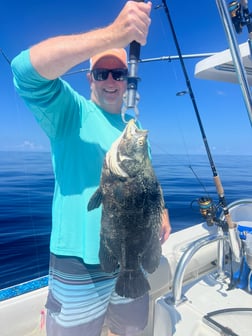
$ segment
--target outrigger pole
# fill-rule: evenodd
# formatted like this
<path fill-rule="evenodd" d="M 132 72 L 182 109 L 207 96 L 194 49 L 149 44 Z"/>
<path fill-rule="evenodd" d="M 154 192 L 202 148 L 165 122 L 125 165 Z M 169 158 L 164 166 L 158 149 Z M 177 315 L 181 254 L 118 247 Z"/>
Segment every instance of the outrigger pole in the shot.
<path fill-rule="evenodd" d="M 177 55 L 167 55 L 169 56 L 164 56 L 149 58 L 145 58 L 141 59 L 141 57 L 138 61 L 138 63 L 144 63 L 160 61 L 166 61 L 170 62 L 172 61 L 179 60 L 179 56 Z M 181 56 L 185 59 L 203 58 L 207 57 L 212 56 L 217 53 L 216 52 L 212 52 L 210 53 L 186 54 Z M 67 72 L 64 76 L 68 75 L 72 75 L 84 72 L 85 73 L 91 70 L 89 69 L 91 68 L 84 68 L 76 70 Z"/>
<path fill-rule="evenodd" d="M 199 126 L 209 161 L 212 170 L 214 182 L 219 196 L 219 203 L 222 208 L 228 228 L 230 239 L 230 243 L 232 251 L 236 260 L 240 262 L 240 243 L 237 235 L 236 228 L 236 224 L 232 220 L 227 206 L 221 181 L 216 169 L 211 153 L 206 136 L 199 112 L 194 95 L 188 74 L 185 65 L 180 48 L 176 34 L 170 14 L 165 0 L 162 0 L 163 7 L 169 23 L 179 58 L 182 68 L 188 90 L 194 109 Z M 207 207 L 208 205 L 211 206 L 211 202 L 207 202 L 205 198 L 204 198 L 202 203 Z M 209 214 L 207 210 L 205 214 Z"/>
<path fill-rule="evenodd" d="M 168 61 L 179 60 L 179 56 L 177 55 L 173 55 L 175 56 L 164 56 L 152 58 L 139 59 L 139 62 L 142 63 L 157 61 Z M 185 59 L 199 58 L 203 58 L 211 56 L 212 56 L 216 53 L 200 53 L 196 54 L 186 54 L 181 56 Z"/>

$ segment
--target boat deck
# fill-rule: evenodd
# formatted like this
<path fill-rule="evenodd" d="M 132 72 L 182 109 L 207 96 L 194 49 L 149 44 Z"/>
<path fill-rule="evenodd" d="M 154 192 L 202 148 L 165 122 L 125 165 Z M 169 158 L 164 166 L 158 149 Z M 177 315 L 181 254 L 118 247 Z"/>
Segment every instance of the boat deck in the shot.
<path fill-rule="evenodd" d="M 166 296 L 158 300 L 156 304 L 155 314 L 154 333 L 155 336 L 171 336 L 169 335 L 179 336 L 183 335 L 198 336 L 234 335 L 245 336 L 252 335 L 252 294 L 245 290 L 238 288 L 228 290 L 228 284 L 215 278 L 214 273 L 203 277 L 200 281 L 196 281 L 184 287 L 183 291 L 185 294 L 184 301 L 176 305 L 171 302 L 171 296 Z M 210 314 L 218 311 L 218 314 Z"/>

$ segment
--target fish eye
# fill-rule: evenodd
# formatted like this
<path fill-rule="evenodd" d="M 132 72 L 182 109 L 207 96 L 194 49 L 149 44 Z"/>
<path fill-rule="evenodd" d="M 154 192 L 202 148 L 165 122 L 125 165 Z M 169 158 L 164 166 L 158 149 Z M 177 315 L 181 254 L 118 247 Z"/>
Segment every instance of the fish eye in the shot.
<path fill-rule="evenodd" d="M 144 145 L 144 143 L 143 139 L 139 139 L 138 142 L 139 145 L 142 146 Z"/>

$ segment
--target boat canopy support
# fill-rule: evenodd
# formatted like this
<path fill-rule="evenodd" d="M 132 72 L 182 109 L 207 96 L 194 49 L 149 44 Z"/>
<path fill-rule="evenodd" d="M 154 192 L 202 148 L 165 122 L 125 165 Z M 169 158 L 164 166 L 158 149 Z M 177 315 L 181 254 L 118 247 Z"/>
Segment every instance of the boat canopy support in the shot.
<path fill-rule="evenodd" d="M 239 84 L 241 88 L 248 114 L 251 125 L 252 127 L 252 100 L 251 93 L 248 81 L 240 52 L 235 34 L 235 32 L 225 0 L 216 0 L 216 2 L 226 35 L 230 49 L 231 54 L 237 75 Z M 247 1 L 243 1 L 243 3 L 247 6 Z"/>

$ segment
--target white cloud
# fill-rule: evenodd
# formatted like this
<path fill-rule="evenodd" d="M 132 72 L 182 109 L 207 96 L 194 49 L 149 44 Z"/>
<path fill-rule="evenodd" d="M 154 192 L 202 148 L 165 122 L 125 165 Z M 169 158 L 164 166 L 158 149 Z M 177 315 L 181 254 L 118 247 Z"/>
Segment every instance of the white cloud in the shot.
<path fill-rule="evenodd" d="M 48 149 L 42 145 L 38 144 L 35 143 L 29 140 L 24 140 L 22 143 L 18 144 L 14 144 L 8 143 L 7 145 L 3 146 L 0 147 L 0 150 L 9 151 L 48 151 Z"/>
<path fill-rule="evenodd" d="M 37 151 L 44 150 L 43 146 L 35 144 L 35 143 L 28 140 L 24 140 L 21 144 L 17 146 L 17 149 L 27 151 Z"/>

